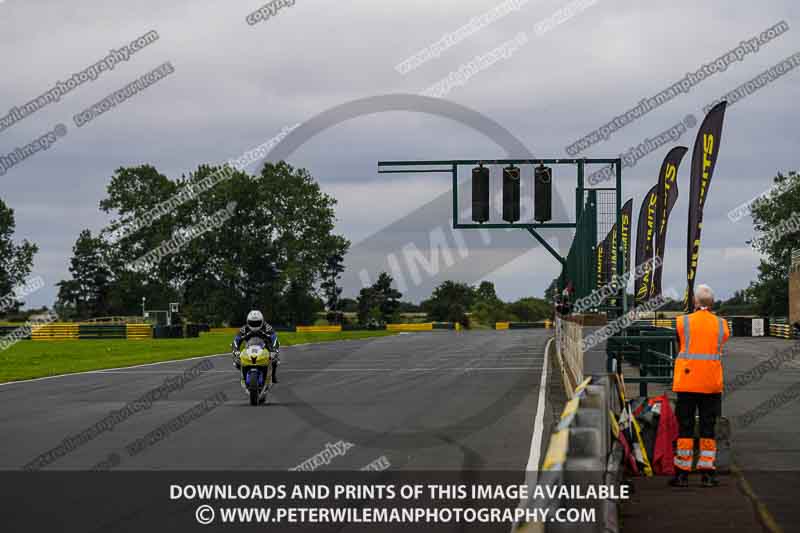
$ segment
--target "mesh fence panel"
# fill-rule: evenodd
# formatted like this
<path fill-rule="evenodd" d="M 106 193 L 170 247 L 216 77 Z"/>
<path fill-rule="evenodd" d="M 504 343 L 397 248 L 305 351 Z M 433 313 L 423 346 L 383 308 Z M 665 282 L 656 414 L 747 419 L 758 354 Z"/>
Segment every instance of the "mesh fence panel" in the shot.
<path fill-rule="evenodd" d="M 617 201 L 616 190 L 612 188 L 600 188 L 584 190 L 583 213 L 578 220 L 575 234 L 562 275 L 562 286 L 573 288 L 571 299 L 574 301 L 589 295 L 598 288 L 610 282 L 617 273 L 617 253 L 619 234 L 616 229 L 617 213 Z M 615 307 L 619 303 L 617 298 L 605 302 L 605 307 Z"/>

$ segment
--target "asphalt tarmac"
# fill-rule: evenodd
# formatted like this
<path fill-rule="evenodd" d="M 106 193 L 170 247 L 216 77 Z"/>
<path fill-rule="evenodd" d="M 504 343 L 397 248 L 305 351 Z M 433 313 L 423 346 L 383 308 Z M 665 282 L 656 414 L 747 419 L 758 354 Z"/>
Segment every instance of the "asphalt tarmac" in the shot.
<path fill-rule="evenodd" d="M 324 453 L 324 464 L 313 465 L 315 470 L 358 470 L 370 464 L 410 470 L 499 470 L 523 473 L 533 453 L 532 445 L 545 345 L 551 330 L 512 330 L 508 331 L 422 332 L 373 339 L 289 347 L 283 349 L 278 383 L 268 405 L 250 406 L 228 355 L 81 374 L 0 385 L 0 428 L 0 470 L 19 469 L 25 465 L 44 470 L 87 470 L 93 468 L 120 470 L 288 470 Z M 206 365 L 178 389 L 161 395 L 151 405 L 98 430 L 96 424 L 151 391 L 164 389 L 165 384 L 197 365 Z M 539 452 L 548 445 L 550 416 L 539 430 Z M 68 438 L 73 444 L 53 453 Z M 195 416 L 180 417 L 195 408 Z"/>

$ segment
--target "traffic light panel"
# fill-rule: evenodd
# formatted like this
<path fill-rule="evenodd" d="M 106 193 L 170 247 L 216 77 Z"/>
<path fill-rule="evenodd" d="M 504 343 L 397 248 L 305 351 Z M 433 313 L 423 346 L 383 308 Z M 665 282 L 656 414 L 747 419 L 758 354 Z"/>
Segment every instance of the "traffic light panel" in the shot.
<path fill-rule="evenodd" d="M 520 219 L 520 169 L 512 165 L 503 169 L 503 220 L 513 224 Z"/>
<path fill-rule="evenodd" d="M 481 166 L 472 169 L 472 221 L 481 223 L 489 221 L 490 215 L 490 186 L 489 188 L 490 173 L 489 168 Z"/>
<path fill-rule="evenodd" d="M 545 222 L 552 219 L 552 168 L 541 165 L 535 168 L 534 175 L 534 219 L 539 222 Z"/>

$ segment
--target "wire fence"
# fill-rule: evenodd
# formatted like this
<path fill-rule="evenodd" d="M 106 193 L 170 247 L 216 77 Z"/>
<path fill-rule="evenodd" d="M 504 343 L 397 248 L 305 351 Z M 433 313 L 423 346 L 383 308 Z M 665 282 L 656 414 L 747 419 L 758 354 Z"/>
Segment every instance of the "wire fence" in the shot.
<path fill-rule="evenodd" d="M 562 286 L 570 289 L 570 297 L 573 302 L 589 295 L 598 288 L 609 283 L 615 276 L 619 275 L 617 257 L 619 244 L 619 232 L 616 227 L 617 217 L 617 197 L 615 188 L 595 188 L 585 190 L 581 212 L 577 220 L 576 231 L 562 274 Z M 605 302 L 606 307 L 614 308 L 618 306 L 618 299 L 612 298 Z"/>

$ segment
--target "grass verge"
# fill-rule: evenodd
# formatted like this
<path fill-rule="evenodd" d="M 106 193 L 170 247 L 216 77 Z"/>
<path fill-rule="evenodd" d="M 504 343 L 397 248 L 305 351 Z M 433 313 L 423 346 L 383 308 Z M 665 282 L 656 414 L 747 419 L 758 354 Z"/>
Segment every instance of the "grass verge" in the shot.
<path fill-rule="evenodd" d="M 189 339 L 130 340 L 120 339 L 98 340 L 38 341 L 25 340 L 0 353 L 0 383 L 42 377 L 78 372 L 129 366 L 229 352 L 232 335 L 203 333 L 200 337 Z M 379 331 L 351 331 L 324 333 L 279 333 L 281 345 L 286 346 L 297 344 L 359 339 L 391 335 L 395 332 Z"/>

